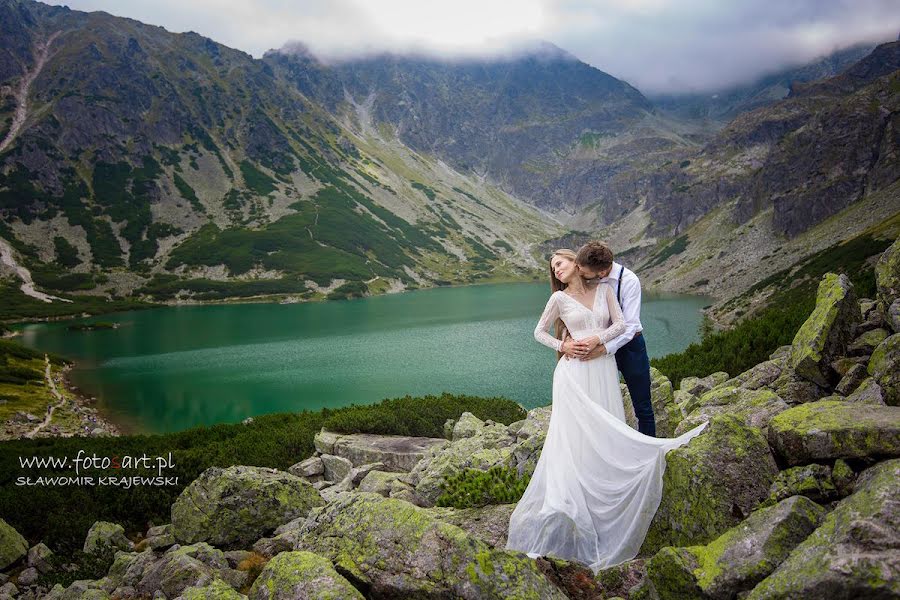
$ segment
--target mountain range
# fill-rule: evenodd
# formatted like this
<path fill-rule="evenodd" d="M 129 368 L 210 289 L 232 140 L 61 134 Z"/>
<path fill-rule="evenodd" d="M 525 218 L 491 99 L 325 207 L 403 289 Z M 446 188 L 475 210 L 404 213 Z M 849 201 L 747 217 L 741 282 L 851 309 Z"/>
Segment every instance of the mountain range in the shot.
<path fill-rule="evenodd" d="M 193 33 L 178 34 L 106 13 L 85 13 L 25 0 L 0 0 L 0 232 L 41 289 L 57 294 L 195 300 L 264 295 L 298 299 L 362 295 L 434 285 L 515 279 L 541 274 L 544 251 L 555 244 L 603 235 L 656 287 L 732 298 L 766 277 L 743 263 L 785 247 L 770 267 L 781 267 L 892 219 L 898 212 L 898 100 L 900 44 L 846 51 L 791 74 L 781 73 L 704 106 L 695 98 L 651 100 L 629 85 L 544 42 L 508 58 L 456 61 L 386 54 L 335 63 L 322 62 L 300 44 L 291 44 L 257 59 Z M 764 233 L 751 253 L 738 242 L 749 227 Z M 848 209 L 860 213 L 840 227 L 828 224 Z M 727 271 L 724 277 L 709 277 L 709 269 Z"/>

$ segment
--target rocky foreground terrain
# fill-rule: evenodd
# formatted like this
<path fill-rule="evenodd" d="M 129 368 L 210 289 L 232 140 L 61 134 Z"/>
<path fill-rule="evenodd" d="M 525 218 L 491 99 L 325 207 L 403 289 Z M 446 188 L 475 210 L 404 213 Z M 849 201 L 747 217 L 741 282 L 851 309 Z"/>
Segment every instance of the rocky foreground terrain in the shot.
<path fill-rule="evenodd" d="M 876 267 L 878 291 L 875 299 L 858 299 L 847 277 L 829 274 L 820 282 L 816 307 L 791 344 L 777 350 L 769 360 L 733 377 L 724 373 L 682 380 L 677 391 L 661 373 L 654 373 L 653 397 L 661 435 L 671 436 L 709 419 L 709 429 L 685 446 L 667 453 L 664 495 L 638 558 L 595 574 L 582 566 L 549 557 L 536 560 L 504 549 L 511 504 L 461 509 L 434 506 L 446 480 L 464 469 L 514 468 L 521 477 L 534 470 L 549 421 L 550 407 L 534 409 L 521 421 L 508 425 L 481 421 L 468 413 L 446 424 L 446 439 L 321 433 L 316 438 L 316 453 L 283 472 L 263 467 L 208 468 L 183 491 L 171 508 L 171 523 L 150 528 L 140 540 L 129 539 L 120 525 L 97 521 L 86 536 L 84 552 L 95 553 L 114 547 L 116 558 L 105 577 L 47 589 L 34 584 L 50 566 L 52 553 L 43 542 L 32 546 L 4 521 L 0 521 L 0 598 L 255 598 L 662 598 L 897 598 L 900 594 L 900 246 L 898 240 L 884 253 Z"/>

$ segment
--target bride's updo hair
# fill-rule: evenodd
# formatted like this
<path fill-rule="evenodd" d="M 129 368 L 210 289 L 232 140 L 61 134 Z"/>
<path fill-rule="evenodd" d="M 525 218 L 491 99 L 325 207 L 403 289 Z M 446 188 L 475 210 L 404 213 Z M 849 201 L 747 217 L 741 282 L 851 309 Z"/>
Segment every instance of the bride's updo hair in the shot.
<path fill-rule="evenodd" d="M 549 264 L 551 287 L 552 293 L 558 291 L 566 289 L 568 285 L 562 282 L 555 276 L 555 272 L 552 264 L 555 257 L 560 256 L 570 259 L 574 263 L 576 260 L 577 254 L 570 249 L 557 249 L 551 256 L 549 260 Z M 557 339 L 563 340 L 566 336 L 568 332 L 562 320 L 558 318 L 555 323 L 555 335 Z M 557 352 L 558 361 L 563 355 L 563 353 Z"/>

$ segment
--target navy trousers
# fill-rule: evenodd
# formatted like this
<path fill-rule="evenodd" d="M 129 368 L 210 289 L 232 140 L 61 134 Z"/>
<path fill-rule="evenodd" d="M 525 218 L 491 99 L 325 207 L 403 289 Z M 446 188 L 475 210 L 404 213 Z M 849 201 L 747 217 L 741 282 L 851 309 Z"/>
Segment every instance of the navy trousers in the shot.
<path fill-rule="evenodd" d="M 651 400 L 651 390 L 650 366 L 643 335 L 638 335 L 627 344 L 622 347 L 614 354 L 618 369 L 622 373 L 632 401 L 635 414 L 638 420 L 638 430 L 645 435 L 656 437 L 655 420 Z"/>

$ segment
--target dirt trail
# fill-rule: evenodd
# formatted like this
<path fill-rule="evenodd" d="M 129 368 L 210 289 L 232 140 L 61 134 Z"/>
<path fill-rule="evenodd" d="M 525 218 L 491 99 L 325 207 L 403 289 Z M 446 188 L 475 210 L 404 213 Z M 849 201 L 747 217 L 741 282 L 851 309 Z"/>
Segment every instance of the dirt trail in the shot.
<path fill-rule="evenodd" d="M 27 102 L 30 86 L 40 73 L 47 61 L 51 44 L 61 32 L 57 31 L 46 40 L 37 42 L 35 48 L 36 62 L 32 70 L 26 70 L 18 88 L 13 94 L 16 101 L 16 109 L 10 129 L 0 145 L 1 154 L 13 141 L 28 118 L 28 106 Z"/>
<path fill-rule="evenodd" d="M 31 431 L 25 434 L 25 438 L 32 438 L 43 428 L 51 422 L 53 413 L 56 408 L 60 408 L 65 404 L 66 400 L 58 390 L 55 382 L 52 377 L 50 358 L 45 354 L 45 364 L 46 362 L 45 376 L 48 386 L 51 392 L 59 401 L 56 405 L 49 406 L 47 413 L 43 421 L 39 424 Z"/>

